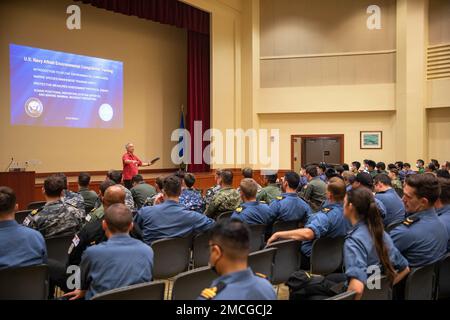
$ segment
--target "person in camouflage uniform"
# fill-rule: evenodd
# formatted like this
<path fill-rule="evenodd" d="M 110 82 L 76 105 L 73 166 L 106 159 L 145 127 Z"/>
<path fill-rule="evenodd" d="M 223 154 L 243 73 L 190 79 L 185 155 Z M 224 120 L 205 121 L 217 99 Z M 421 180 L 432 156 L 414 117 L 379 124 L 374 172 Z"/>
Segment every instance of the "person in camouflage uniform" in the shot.
<path fill-rule="evenodd" d="M 66 202 L 61 199 L 64 188 L 64 181 L 60 176 L 54 175 L 45 180 L 44 185 L 44 193 L 47 202 L 45 206 L 37 210 L 34 210 L 31 214 L 27 216 L 23 223 L 26 226 L 41 232 L 45 239 L 73 235 L 80 230 L 84 222 L 84 211 Z"/>
<path fill-rule="evenodd" d="M 195 183 L 195 176 L 190 173 L 186 173 L 183 179 L 185 187 L 182 192 L 179 199 L 179 203 L 189 210 L 198 212 L 203 213 L 205 209 L 205 203 L 203 198 L 200 192 L 193 187 Z"/>
<path fill-rule="evenodd" d="M 142 207 L 144 207 L 153 206 L 157 198 L 161 198 L 163 195 L 163 189 L 164 177 L 157 177 L 155 183 L 156 194 L 151 197 L 148 197 L 144 203 Z"/>
<path fill-rule="evenodd" d="M 257 183 L 255 179 L 253 179 L 253 169 L 249 168 L 244 168 L 242 171 L 243 180 L 244 179 L 252 179 L 256 182 L 257 186 L 257 193 L 261 192 L 262 188 L 260 184 Z M 240 193 L 240 185 L 237 189 L 237 192 Z"/>
<path fill-rule="evenodd" d="M 220 183 L 219 185 L 220 175 L 221 170 L 216 170 L 215 175 L 215 186 L 212 187 L 208 189 L 207 190 L 205 194 L 205 203 L 206 207 L 208 207 L 215 195 L 220 189 Z"/>
<path fill-rule="evenodd" d="M 98 220 L 102 220 L 104 216 L 104 211 L 103 200 L 106 190 L 110 187 L 116 185 L 113 181 L 109 180 L 106 180 L 100 184 L 100 193 L 99 200 L 101 204 L 98 208 L 94 209 L 86 216 L 86 220 L 87 224 L 93 223 L 94 222 Z"/>
<path fill-rule="evenodd" d="M 241 202 L 240 195 L 232 186 L 233 180 L 233 173 L 229 170 L 221 170 L 219 181 L 220 185 L 220 189 L 214 196 L 206 210 L 205 213 L 207 216 L 213 219 L 217 218 L 221 213 L 226 212 L 233 211 L 237 209 Z"/>
<path fill-rule="evenodd" d="M 268 204 L 269 204 L 278 197 L 281 196 L 281 189 L 277 182 L 278 177 L 277 174 L 273 174 L 269 175 L 265 175 L 264 177 L 266 185 L 257 195 L 256 199 L 260 202 L 264 202 Z"/>
<path fill-rule="evenodd" d="M 126 188 L 121 184 L 122 182 L 122 173 L 121 171 L 113 170 L 108 173 L 108 178 L 114 182 L 118 185 L 122 186 L 126 195 L 125 202 L 125 204 L 132 212 L 135 211 L 135 205 L 134 201 L 133 196 L 130 190 Z"/>
<path fill-rule="evenodd" d="M 73 192 L 68 189 L 68 183 L 66 175 L 62 173 L 56 174 L 56 176 L 60 178 L 63 181 L 64 189 L 62 193 L 61 199 L 63 203 L 68 204 L 84 212 L 84 216 L 86 215 L 84 198 L 78 193 Z"/>
<path fill-rule="evenodd" d="M 132 178 L 132 184 L 133 186 L 131 190 L 136 208 L 138 210 L 142 208 L 148 198 L 151 198 L 157 194 L 156 189 L 152 186 L 146 183 L 142 175 L 137 175 Z"/>

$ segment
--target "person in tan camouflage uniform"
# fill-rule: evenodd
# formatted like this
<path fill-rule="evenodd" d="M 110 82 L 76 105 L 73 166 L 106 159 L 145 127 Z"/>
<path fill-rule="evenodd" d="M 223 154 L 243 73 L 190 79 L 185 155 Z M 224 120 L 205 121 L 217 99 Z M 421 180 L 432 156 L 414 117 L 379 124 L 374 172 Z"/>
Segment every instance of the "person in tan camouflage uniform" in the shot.
<path fill-rule="evenodd" d="M 214 219 L 218 217 L 221 213 L 226 212 L 233 211 L 239 206 L 241 201 L 240 196 L 236 189 L 234 189 L 232 185 L 233 181 L 233 173 L 229 170 L 222 170 L 220 174 L 219 182 L 220 186 L 220 190 L 215 194 L 207 208 L 205 214 L 209 217 Z"/>

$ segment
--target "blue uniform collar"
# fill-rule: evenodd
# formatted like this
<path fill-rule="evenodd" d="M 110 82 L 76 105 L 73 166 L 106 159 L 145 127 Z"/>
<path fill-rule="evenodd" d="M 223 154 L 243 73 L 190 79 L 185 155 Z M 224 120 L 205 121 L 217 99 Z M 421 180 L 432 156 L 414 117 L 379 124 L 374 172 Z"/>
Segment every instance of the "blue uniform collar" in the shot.
<path fill-rule="evenodd" d="M 14 220 L 8 220 L 4 221 L 1 221 L 0 224 L 0 228 L 5 228 L 14 227 L 20 225 Z"/>
<path fill-rule="evenodd" d="M 436 214 L 437 212 L 438 216 L 440 216 L 446 213 L 450 213 L 450 204 L 443 206 L 442 208 L 436 209 Z"/>
<path fill-rule="evenodd" d="M 244 281 L 249 278 L 252 277 L 253 273 L 251 269 L 247 267 L 247 269 L 240 271 L 224 275 L 218 278 L 213 282 L 213 286 L 215 286 L 219 283 L 221 282 L 225 284 L 229 284 L 231 283 Z"/>
<path fill-rule="evenodd" d="M 422 211 L 421 211 L 407 215 L 407 217 L 412 218 L 418 218 L 431 216 L 436 215 L 436 210 L 434 208 L 430 208 L 430 209 Z"/>
<path fill-rule="evenodd" d="M 333 203 L 327 203 L 321 208 L 323 209 L 327 208 L 332 209 L 337 207 L 341 208 L 343 207 L 343 203 L 339 202 L 335 202 Z"/>
<path fill-rule="evenodd" d="M 123 234 L 119 234 L 117 235 L 113 235 L 110 239 L 109 237 L 108 242 L 123 242 L 125 240 L 132 239 L 131 236 Z"/>
<path fill-rule="evenodd" d="M 298 199 L 298 194 L 296 193 L 284 193 L 283 192 L 282 197 L 297 197 Z"/>
<path fill-rule="evenodd" d="M 254 207 L 259 205 L 260 203 L 257 201 L 252 201 L 250 202 L 246 202 L 242 204 L 242 207 L 246 208 L 249 207 Z"/>

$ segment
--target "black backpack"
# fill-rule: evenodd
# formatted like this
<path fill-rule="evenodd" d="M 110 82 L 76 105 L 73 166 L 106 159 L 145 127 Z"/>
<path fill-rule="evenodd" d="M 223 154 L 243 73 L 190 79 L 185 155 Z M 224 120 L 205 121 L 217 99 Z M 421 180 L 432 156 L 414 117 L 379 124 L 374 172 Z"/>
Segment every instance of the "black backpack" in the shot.
<path fill-rule="evenodd" d="M 341 293 L 336 283 L 332 281 L 328 280 L 324 277 L 320 275 L 312 275 L 304 270 L 300 270 L 293 273 L 289 278 L 286 284 L 289 288 L 289 300 L 307 300 L 313 297 L 322 297 L 324 298 L 333 296 Z"/>

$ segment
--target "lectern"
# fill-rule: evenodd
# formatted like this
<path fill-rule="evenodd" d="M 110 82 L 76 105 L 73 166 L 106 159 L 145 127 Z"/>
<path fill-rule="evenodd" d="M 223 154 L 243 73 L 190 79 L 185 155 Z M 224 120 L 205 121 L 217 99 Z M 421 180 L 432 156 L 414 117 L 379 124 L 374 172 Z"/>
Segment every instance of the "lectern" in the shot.
<path fill-rule="evenodd" d="M 26 210 L 28 204 L 34 200 L 35 173 L 36 172 L 0 172 L 0 186 L 6 186 L 12 188 L 15 192 L 17 197 L 17 201 L 19 205 L 19 210 Z"/>

